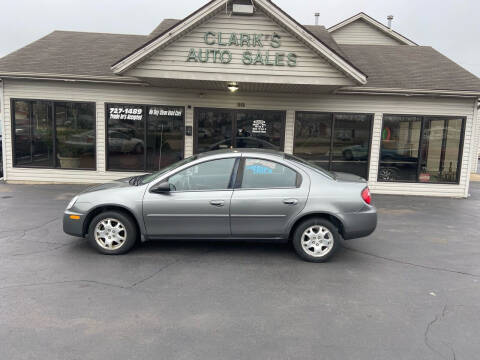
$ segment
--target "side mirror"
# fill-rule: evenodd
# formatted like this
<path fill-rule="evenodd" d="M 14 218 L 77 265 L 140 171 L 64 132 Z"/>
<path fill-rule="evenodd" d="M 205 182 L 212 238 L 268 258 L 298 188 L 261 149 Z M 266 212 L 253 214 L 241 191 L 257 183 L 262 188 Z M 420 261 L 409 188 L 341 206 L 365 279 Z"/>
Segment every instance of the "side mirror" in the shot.
<path fill-rule="evenodd" d="M 153 186 L 150 190 L 150 192 L 157 193 L 166 193 L 171 191 L 169 182 L 165 180 Z"/>

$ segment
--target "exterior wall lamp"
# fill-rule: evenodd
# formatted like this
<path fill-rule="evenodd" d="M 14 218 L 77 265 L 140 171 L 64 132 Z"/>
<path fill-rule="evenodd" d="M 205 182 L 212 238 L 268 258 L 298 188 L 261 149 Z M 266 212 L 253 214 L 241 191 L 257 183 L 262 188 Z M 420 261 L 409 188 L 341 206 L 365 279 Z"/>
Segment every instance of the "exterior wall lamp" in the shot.
<path fill-rule="evenodd" d="M 237 91 L 239 88 L 238 83 L 234 82 L 230 82 L 232 83 L 229 83 L 227 87 L 229 91 L 233 93 Z"/>

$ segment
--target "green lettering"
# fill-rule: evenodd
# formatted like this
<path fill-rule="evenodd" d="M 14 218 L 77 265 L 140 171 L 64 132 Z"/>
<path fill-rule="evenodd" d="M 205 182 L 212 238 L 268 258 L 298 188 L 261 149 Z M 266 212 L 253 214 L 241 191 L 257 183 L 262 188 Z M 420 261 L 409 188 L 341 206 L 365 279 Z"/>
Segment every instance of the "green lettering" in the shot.
<path fill-rule="evenodd" d="M 228 46 L 233 46 L 231 45 L 239 46 L 238 39 L 236 33 L 231 33 L 229 41 Z"/>
<path fill-rule="evenodd" d="M 280 41 L 280 35 L 274 33 L 272 37 L 271 44 L 272 47 L 275 48 L 279 48 L 281 46 Z"/>
<path fill-rule="evenodd" d="M 217 61 L 218 55 L 220 54 L 220 50 L 212 50 L 213 56 L 213 62 L 216 63 Z"/>
<path fill-rule="evenodd" d="M 254 34 L 254 38 L 253 45 L 255 48 L 256 46 L 263 47 L 262 40 L 263 34 Z"/>
<path fill-rule="evenodd" d="M 218 38 L 218 45 L 224 46 L 228 45 L 222 41 L 222 33 L 220 32 L 217 34 Z"/>
<path fill-rule="evenodd" d="M 240 34 L 240 42 L 242 43 L 239 45 L 243 47 L 246 43 L 247 48 L 248 47 L 250 46 L 250 35 L 248 34 Z"/>
<path fill-rule="evenodd" d="M 198 61 L 197 58 L 195 49 L 191 48 L 189 51 L 189 53 L 186 61 L 188 62 L 193 61 L 197 62 Z"/>
<path fill-rule="evenodd" d="M 285 66 L 284 61 L 284 53 L 276 53 L 275 58 L 275 65 L 278 66 Z"/>
<path fill-rule="evenodd" d="M 243 54 L 242 58 L 242 62 L 246 65 L 251 65 L 252 63 L 252 55 L 250 51 L 245 51 Z"/>
<path fill-rule="evenodd" d="M 216 34 L 214 32 L 208 31 L 210 32 L 206 32 L 204 36 L 204 42 L 208 45 L 214 45 L 215 43 L 215 38 Z M 209 37 L 213 37 L 213 39 L 209 39 Z"/>
<path fill-rule="evenodd" d="M 265 65 L 268 65 L 273 66 L 274 64 L 274 62 L 270 61 L 270 56 L 269 51 L 266 51 L 265 60 Z"/>
<path fill-rule="evenodd" d="M 203 63 L 207 63 L 209 58 L 210 50 L 206 49 L 199 49 L 198 56 L 198 60 Z M 202 55 L 203 51 L 205 51 L 205 57 L 204 59 Z"/>
<path fill-rule="evenodd" d="M 231 62 L 232 58 L 232 55 L 230 51 L 229 50 L 225 50 L 221 52 L 221 61 L 223 64 L 227 64 Z"/>
<path fill-rule="evenodd" d="M 287 63 L 289 67 L 295 67 L 296 65 L 297 59 L 297 55 L 293 53 L 290 53 L 287 55 L 288 61 Z"/>
<path fill-rule="evenodd" d="M 253 63 L 255 66 L 258 62 L 259 63 L 263 65 L 264 63 L 262 53 L 259 51 L 258 51 L 254 61 Z"/>

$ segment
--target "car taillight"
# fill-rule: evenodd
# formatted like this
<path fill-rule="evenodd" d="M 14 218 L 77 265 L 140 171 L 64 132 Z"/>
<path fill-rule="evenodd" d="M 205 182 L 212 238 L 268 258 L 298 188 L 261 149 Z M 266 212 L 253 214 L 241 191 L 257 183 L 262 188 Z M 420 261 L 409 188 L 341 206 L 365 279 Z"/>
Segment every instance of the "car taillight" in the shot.
<path fill-rule="evenodd" d="M 368 204 L 371 204 L 371 195 L 370 191 L 368 187 L 367 187 L 361 192 L 361 196 L 364 201 Z"/>

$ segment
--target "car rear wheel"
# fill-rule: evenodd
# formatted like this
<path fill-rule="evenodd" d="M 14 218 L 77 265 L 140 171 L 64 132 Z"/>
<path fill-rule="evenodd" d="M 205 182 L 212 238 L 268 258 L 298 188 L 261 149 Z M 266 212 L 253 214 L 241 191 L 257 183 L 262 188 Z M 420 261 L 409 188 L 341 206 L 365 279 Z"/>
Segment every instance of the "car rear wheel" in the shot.
<path fill-rule="evenodd" d="M 312 262 L 324 262 L 331 258 L 336 251 L 340 241 L 340 235 L 336 226 L 335 226 L 328 220 L 321 218 L 311 218 L 301 223 L 294 232 L 292 241 L 296 253 L 304 260 Z"/>
<path fill-rule="evenodd" d="M 103 254 L 117 255 L 126 253 L 135 245 L 137 237 L 137 229 L 133 220 L 130 216 L 121 212 L 113 211 L 109 211 L 98 214 L 92 221 L 89 226 L 88 237 L 89 243 L 99 252 Z"/>

